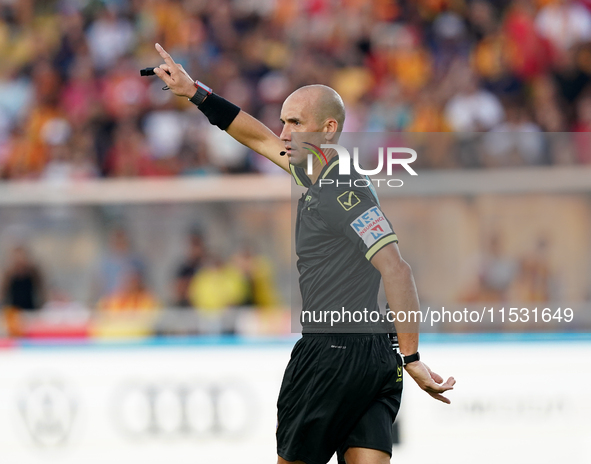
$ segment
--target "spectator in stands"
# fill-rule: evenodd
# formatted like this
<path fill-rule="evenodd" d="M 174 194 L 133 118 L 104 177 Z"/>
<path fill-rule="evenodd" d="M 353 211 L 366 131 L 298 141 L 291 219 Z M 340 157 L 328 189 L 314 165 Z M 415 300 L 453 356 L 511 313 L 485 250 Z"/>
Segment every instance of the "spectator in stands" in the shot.
<path fill-rule="evenodd" d="M 253 253 L 250 247 L 243 247 L 231 257 L 229 261 L 225 263 L 218 258 L 209 256 L 201 270 L 196 272 L 190 282 L 187 297 L 195 308 L 206 313 L 216 314 L 230 307 L 248 307 L 267 308 L 277 306 L 279 300 L 275 286 L 271 264 L 264 256 Z"/>
<path fill-rule="evenodd" d="M 12 249 L 6 267 L 3 271 L 0 281 L 0 297 L 5 307 L 13 308 L 24 311 L 31 311 L 39 309 L 44 303 L 45 299 L 45 280 L 41 269 L 24 246 L 19 245 Z"/>
<path fill-rule="evenodd" d="M 554 288 L 553 279 L 550 263 L 549 248 L 549 244 L 548 239 L 541 237 L 535 241 L 535 249 L 526 255 L 520 260 L 518 275 L 516 279 L 515 291 L 513 293 L 513 300 L 518 301 L 536 303 L 543 303 L 551 300 Z"/>
<path fill-rule="evenodd" d="M 241 271 L 247 282 L 248 288 L 243 298 L 243 301 L 238 303 L 239 306 L 272 307 L 277 305 L 279 301 L 274 282 L 272 266 L 268 259 L 259 254 L 255 254 L 249 246 L 246 246 L 234 254 L 231 260 L 231 264 Z"/>
<path fill-rule="evenodd" d="M 412 116 L 410 104 L 405 97 L 398 84 L 395 80 L 386 80 L 379 89 L 379 98 L 370 105 L 367 126 L 367 130 L 371 132 L 380 132 L 401 131 L 406 129 L 412 121 Z"/>
<path fill-rule="evenodd" d="M 143 272 L 138 269 L 132 269 L 127 272 L 118 288 L 111 293 L 100 299 L 97 305 L 97 309 L 102 312 L 114 314 L 119 313 L 130 313 L 152 312 L 158 309 L 160 305 L 157 299 L 147 287 L 143 276 Z"/>
<path fill-rule="evenodd" d="M 116 63 L 117 59 L 131 51 L 136 39 L 136 34 L 130 21 L 118 10 L 115 3 L 104 4 L 97 16 L 91 24 L 86 33 L 91 56 L 96 69 L 101 70 L 106 70 Z"/>
<path fill-rule="evenodd" d="M 188 295 L 193 307 L 202 313 L 216 314 L 230 307 L 240 306 L 251 302 L 251 294 L 248 279 L 241 269 L 232 264 L 223 262 L 219 257 L 209 256 L 202 267 L 193 277 L 189 285 Z"/>
<path fill-rule="evenodd" d="M 446 118 L 454 131 L 463 132 L 486 131 L 491 129 L 502 121 L 504 117 L 503 108 L 498 98 L 491 93 L 479 87 L 477 78 L 470 69 L 465 69 L 465 72 L 459 74 L 458 91 L 448 102 L 445 109 Z"/>
<path fill-rule="evenodd" d="M 574 105 L 583 90 L 591 81 L 591 76 L 581 68 L 579 60 L 582 55 L 578 47 L 574 47 L 561 53 L 555 60 L 553 77 L 559 96 L 565 104 L 567 116 L 572 120 L 574 109 Z"/>
<path fill-rule="evenodd" d="M 568 49 L 577 43 L 589 41 L 591 38 L 591 13 L 576 0 L 556 0 L 550 2 L 539 11 L 536 20 L 536 25 L 539 32 L 542 36 L 549 40 L 552 44 L 559 52 Z"/>
<path fill-rule="evenodd" d="M 174 305 L 178 307 L 191 307 L 189 291 L 189 286 L 194 275 L 201 269 L 206 254 L 203 237 L 199 232 L 192 232 L 189 236 L 189 245 L 186 257 L 176 270 L 174 282 L 174 290 L 175 298 Z"/>
<path fill-rule="evenodd" d="M 162 42 L 182 63 L 220 93 L 261 120 L 278 112 L 275 106 L 294 89 L 311 82 L 331 85 L 344 96 L 349 111 L 345 131 L 489 131 L 504 120 L 502 101 L 521 98 L 532 111 L 532 122 L 544 131 L 563 132 L 573 127 L 584 87 L 590 82 L 591 14 L 588 1 L 560 0 L 534 2 L 529 0 L 456 2 L 428 1 L 415 2 L 320 0 L 304 4 L 219 1 L 215 4 L 178 0 L 147 2 L 56 2 L 5 2 L 0 23 L 0 53 L 4 60 L 0 75 L 0 178 L 15 179 L 65 176 L 74 160 L 64 163 L 65 153 L 57 153 L 44 135 L 56 120 L 66 119 L 74 136 L 80 131 L 89 131 L 94 147 L 88 146 L 89 154 L 75 159 L 83 165 L 81 174 L 74 168 L 76 178 L 91 178 L 97 173 L 110 177 L 162 176 L 273 171 L 262 161 L 252 162 L 249 152 L 207 124 L 197 151 L 181 125 L 195 111 L 184 102 L 167 102 L 156 82 L 140 77 L 136 70 L 152 64 L 151 51 L 154 41 Z M 555 96 L 542 102 L 536 97 L 538 82 L 553 81 Z M 581 157 L 560 154 L 546 159 L 556 163 L 578 163 Z M 472 167 L 477 164 L 460 156 L 460 167 Z M 427 163 L 434 168 L 449 167 L 445 162 Z M 458 73 L 456 62 L 464 63 Z"/>
<path fill-rule="evenodd" d="M 185 176 L 205 176 L 215 174 L 219 174 L 219 170 L 209 162 L 209 159 L 207 155 L 207 145 L 202 140 L 198 140 L 193 144 L 185 143 L 180 151 L 179 158 L 179 174 Z"/>
<path fill-rule="evenodd" d="M 113 294 L 117 291 L 121 289 L 123 284 L 132 275 L 144 272 L 145 268 L 144 262 L 139 255 L 132 251 L 127 233 L 121 228 L 115 228 L 110 233 L 108 244 L 108 248 L 105 253 L 100 259 L 98 266 L 98 271 L 95 283 L 95 292 L 98 297 L 105 297 Z"/>
<path fill-rule="evenodd" d="M 85 56 L 75 56 L 74 61 L 70 64 L 69 69 L 68 77 L 61 94 L 61 104 L 68 121 L 74 126 L 83 126 L 89 123 L 90 120 L 97 115 L 101 108 L 100 104 L 101 96 L 100 98 L 99 84 L 95 76 L 91 60 Z"/>
<path fill-rule="evenodd" d="M 46 124 L 48 134 L 52 134 L 46 137 L 46 144 L 48 156 L 48 160 L 41 174 L 42 179 L 55 182 L 77 180 L 92 178 L 97 176 L 96 166 L 92 161 L 92 147 L 89 143 L 88 139 L 85 140 L 83 131 L 72 135 L 72 127 L 65 119 L 57 118 Z"/>
<path fill-rule="evenodd" d="M 539 128 L 532 120 L 524 102 L 516 101 L 508 101 L 505 106 L 506 120 L 494 127 L 492 131 L 484 136 L 484 162 L 486 166 L 536 165 L 544 164 L 544 138 Z"/>
<path fill-rule="evenodd" d="M 532 86 L 533 104 L 534 114 L 536 120 L 544 131 L 553 132 L 562 132 L 567 130 L 567 123 L 565 115 L 561 108 L 562 104 L 554 80 L 547 76 L 542 76 L 534 81 Z"/>
<path fill-rule="evenodd" d="M 410 124 L 406 129 L 410 132 L 446 132 L 450 131 L 450 127 L 443 113 L 443 99 L 441 93 L 431 85 L 423 88 L 417 97 L 412 112 L 412 116 Z M 448 160 L 441 160 L 442 163 L 433 164 L 432 168 L 449 167 L 447 163 L 451 161 L 447 156 Z"/>
<path fill-rule="evenodd" d="M 144 135 L 137 127 L 133 120 L 127 120 L 119 125 L 116 129 L 114 137 L 114 142 L 109 152 L 106 162 L 106 172 L 113 177 L 149 177 L 165 175 L 169 175 L 173 172 L 167 172 L 166 168 L 162 169 L 152 158 Z"/>
<path fill-rule="evenodd" d="M 578 102 L 576 110 L 576 121 L 573 130 L 576 132 L 591 132 L 591 86 L 586 89 L 586 90 Z"/>
<path fill-rule="evenodd" d="M 506 54 L 505 59 L 509 62 L 509 67 L 517 79 L 524 81 L 530 81 L 548 72 L 551 60 L 552 52 L 551 44 L 539 32 L 535 23 L 535 8 L 534 3 L 526 0 L 519 0 L 510 3 L 504 16 L 502 30 L 506 41 L 504 49 Z"/>
<path fill-rule="evenodd" d="M 486 247 L 479 259 L 477 270 L 477 281 L 470 283 L 468 290 L 461 298 L 462 301 L 471 302 L 486 302 L 490 303 L 507 301 L 506 300 L 517 275 L 518 266 L 515 260 L 506 255 L 502 247 L 500 235 L 494 232 L 489 238 L 486 244 Z"/>
<path fill-rule="evenodd" d="M 576 122 L 573 130 L 578 133 L 574 135 L 576 146 L 577 161 L 582 164 L 591 164 L 591 87 L 588 87 L 578 102 L 576 109 Z"/>

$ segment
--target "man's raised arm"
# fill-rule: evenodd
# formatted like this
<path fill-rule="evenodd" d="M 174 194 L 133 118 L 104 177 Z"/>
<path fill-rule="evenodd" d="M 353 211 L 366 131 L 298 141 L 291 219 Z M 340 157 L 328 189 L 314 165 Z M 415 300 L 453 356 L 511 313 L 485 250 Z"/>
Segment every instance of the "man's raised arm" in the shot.
<path fill-rule="evenodd" d="M 234 138 L 241 143 L 270 160 L 288 172 L 290 172 L 288 158 L 279 154 L 285 148 L 280 139 L 266 126 L 245 112 L 215 94 L 204 96 L 203 102 L 198 105 L 211 122 L 227 132 Z M 156 48 L 165 63 L 154 69 L 155 74 L 166 84 L 175 95 L 182 96 L 192 99 L 197 91 L 196 84 L 180 64 L 175 63 L 171 56 L 157 43 Z M 206 99 L 211 99 L 206 106 Z M 202 104 L 207 108 L 202 108 Z"/>

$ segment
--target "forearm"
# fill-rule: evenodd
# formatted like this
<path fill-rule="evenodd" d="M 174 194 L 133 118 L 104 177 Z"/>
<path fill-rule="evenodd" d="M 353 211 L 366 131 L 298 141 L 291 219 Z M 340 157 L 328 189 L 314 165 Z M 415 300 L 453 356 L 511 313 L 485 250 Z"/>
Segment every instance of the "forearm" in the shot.
<path fill-rule="evenodd" d="M 289 172 L 289 161 L 279 153 L 283 150 L 283 145 L 280 139 L 268 128 L 263 124 L 230 102 L 215 94 L 211 94 L 205 98 L 204 102 L 196 104 L 208 119 L 210 123 L 219 127 L 239 142 L 256 152 L 267 158 L 288 172 Z"/>
<path fill-rule="evenodd" d="M 395 324 L 398 335 L 398 341 L 401 352 L 406 356 L 414 354 L 418 351 L 420 315 L 420 309 L 418 296 L 411 268 L 402 258 L 396 242 L 381 248 L 373 257 L 370 263 L 381 273 L 387 298 L 390 308 L 395 317 Z M 433 372 L 420 360 L 406 364 L 405 369 L 423 390 L 427 391 L 432 397 L 446 403 L 451 402 L 440 393 L 453 388 L 455 381 L 451 376 L 446 383 L 442 384 L 443 380 L 439 375 Z M 401 318 L 405 322 L 400 322 Z"/>
<path fill-rule="evenodd" d="M 398 340 L 401 352 L 405 355 L 409 355 L 418 351 L 420 317 L 419 313 L 420 309 L 418 296 L 414 279 L 411 268 L 403 259 L 397 266 L 388 269 L 382 273 L 382 277 L 386 295 L 389 306 L 395 317 L 395 324 L 398 336 Z"/>
<path fill-rule="evenodd" d="M 277 164 L 284 169 L 289 172 L 288 159 L 280 156 L 280 152 L 284 149 L 282 142 L 268 127 L 244 111 L 240 111 L 238 115 L 228 127 L 225 131 L 239 142 L 256 152 L 266 157 Z"/>

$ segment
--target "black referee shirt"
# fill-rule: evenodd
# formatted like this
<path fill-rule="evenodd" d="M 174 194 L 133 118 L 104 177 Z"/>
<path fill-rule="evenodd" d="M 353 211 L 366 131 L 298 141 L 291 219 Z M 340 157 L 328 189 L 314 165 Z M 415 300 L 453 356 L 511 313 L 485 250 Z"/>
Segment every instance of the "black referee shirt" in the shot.
<path fill-rule="evenodd" d="M 377 299 L 381 276 L 379 272 L 370 262 L 372 258 L 381 248 L 398 240 L 391 224 L 381 211 L 377 196 L 369 178 L 356 172 L 351 165 L 350 175 L 339 175 L 339 158 L 335 155 L 322 170 L 315 184 L 311 183 L 304 168 L 289 166 L 297 184 L 309 188 L 299 201 L 295 233 L 296 239 L 297 266 L 300 274 L 299 283 L 303 301 L 301 320 L 304 333 L 351 333 L 392 332 L 392 324 L 386 324 L 379 310 Z"/>

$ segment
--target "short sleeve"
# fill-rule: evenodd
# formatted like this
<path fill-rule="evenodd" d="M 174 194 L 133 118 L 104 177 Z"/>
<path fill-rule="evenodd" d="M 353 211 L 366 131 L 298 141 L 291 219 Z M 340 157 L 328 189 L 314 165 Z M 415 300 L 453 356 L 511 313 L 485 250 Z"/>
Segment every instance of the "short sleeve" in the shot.
<path fill-rule="evenodd" d="M 374 197 L 363 189 L 353 189 L 344 191 L 339 190 L 331 195 L 327 195 L 321 206 L 321 214 L 327 225 L 337 233 L 345 235 L 365 256 L 368 261 L 381 249 L 391 243 L 398 242 L 397 237 L 389 221 L 381 210 Z"/>

